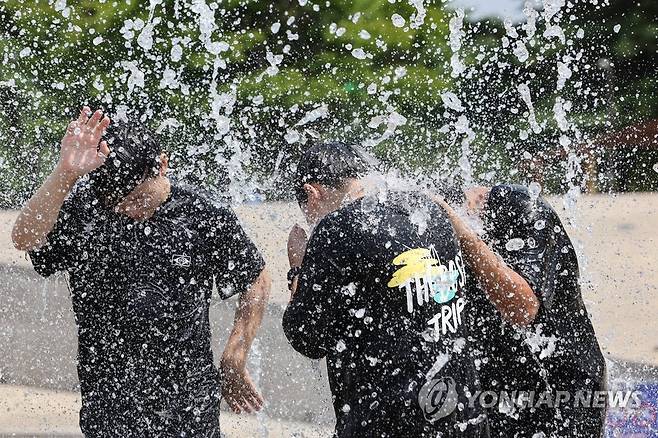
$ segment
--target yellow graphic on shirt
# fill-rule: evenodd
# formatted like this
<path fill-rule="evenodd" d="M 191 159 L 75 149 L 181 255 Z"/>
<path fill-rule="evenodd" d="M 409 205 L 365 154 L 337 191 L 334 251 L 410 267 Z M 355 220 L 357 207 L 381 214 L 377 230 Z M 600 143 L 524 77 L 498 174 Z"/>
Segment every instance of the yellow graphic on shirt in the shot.
<path fill-rule="evenodd" d="M 432 318 L 427 321 L 434 338 L 437 341 L 448 333 L 456 333 L 463 322 L 462 315 L 466 307 L 466 301 L 464 297 L 456 297 L 459 288 L 465 286 L 466 274 L 463 258 L 459 251 L 453 259 L 441 261 L 434 246 L 428 248 L 417 248 L 406 250 L 395 257 L 392 262 L 397 268 L 387 284 L 391 288 L 397 288 L 405 293 L 408 313 L 414 313 L 414 306 L 422 306 L 432 301 L 440 305 Z"/>
<path fill-rule="evenodd" d="M 392 264 L 401 267 L 396 270 L 388 283 L 388 287 L 397 288 L 406 292 L 408 313 L 413 313 L 414 301 L 420 306 L 432 299 L 439 304 L 447 303 L 455 297 L 459 285 L 463 286 L 464 276 L 462 259 L 460 254 L 453 260 L 448 261 L 448 267 L 440 261 L 434 249 L 422 248 L 414 248 L 401 253 L 393 259 Z"/>
<path fill-rule="evenodd" d="M 392 263 L 397 266 L 404 266 L 397 270 L 391 279 L 388 283 L 388 287 L 398 287 L 415 278 L 425 276 L 426 274 L 435 275 L 439 275 L 447 269 L 444 265 L 436 266 L 440 261 L 432 257 L 431 251 L 425 248 L 416 248 L 404 252 L 395 257 Z"/>

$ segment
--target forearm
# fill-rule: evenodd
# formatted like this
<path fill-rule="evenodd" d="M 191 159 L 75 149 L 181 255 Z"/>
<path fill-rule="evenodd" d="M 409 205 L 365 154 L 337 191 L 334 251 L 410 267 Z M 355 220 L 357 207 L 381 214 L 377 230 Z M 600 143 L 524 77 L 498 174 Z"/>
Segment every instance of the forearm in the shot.
<path fill-rule="evenodd" d="M 20 250 L 27 251 L 35 249 L 42 245 L 49 232 L 53 229 L 64 201 L 77 181 L 77 177 L 71 175 L 61 170 L 58 165 L 37 191 L 24 206 L 15 222 L 12 232 L 12 239 L 15 247 Z"/>
<path fill-rule="evenodd" d="M 264 269 L 249 290 L 241 294 L 239 304 L 235 316 L 234 325 L 225 348 L 222 360 L 229 360 L 240 365 L 244 365 L 254 339 L 261 324 L 269 296 L 271 285 L 269 273 Z"/>
<path fill-rule="evenodd" d="M 478 282 L 489 299 L 507 321 L 522 326 L 532 323 L 538 311 L 539 301 L 527 281 L 507 265 L 474 233 L 467 233 L 460 237 L 465 260 L 475 275 Z"/>

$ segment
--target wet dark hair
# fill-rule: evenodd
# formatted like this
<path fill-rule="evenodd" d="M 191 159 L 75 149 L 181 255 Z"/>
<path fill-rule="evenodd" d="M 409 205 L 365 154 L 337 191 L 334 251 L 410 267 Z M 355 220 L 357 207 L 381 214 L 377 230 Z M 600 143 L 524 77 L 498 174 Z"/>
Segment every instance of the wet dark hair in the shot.
<path fill-rule="evenodd" d="M 305 183 L 314 183 L 333 188 L 341 188 L 347 179 L 363 177 L 370 169 L 370 161 L 362 151 L 353 145 L 337 141 L 332 141 L 314 145 L 303 153 L 298 165 L 295 180 L 295 194 L 299 204 L 307 203 L 307 195 L 303 187 Z"/>
<path fill-rule="evenodd" d="M 152 176 L 156 176 L 160 169 L 160 157 L 162 149 L 154 134 L 142 124 L 127 122 L 112 122 L 103 138 L 107 141 L 110 153 L 103 165 L 90 174 L 90 186 L 97 198 L 105 205 L 109 207 L 115 206 L 142 182 Z"/>

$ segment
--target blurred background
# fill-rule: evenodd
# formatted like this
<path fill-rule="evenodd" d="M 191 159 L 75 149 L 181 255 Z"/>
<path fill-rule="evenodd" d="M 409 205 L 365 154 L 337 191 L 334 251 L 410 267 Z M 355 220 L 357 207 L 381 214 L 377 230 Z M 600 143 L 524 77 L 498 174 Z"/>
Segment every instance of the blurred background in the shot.
<path fill-rule="evenodd" d="M 110 109 L 117 114 L 133 113 L 164 136 L 177 172 L 221 189 L 227 181 L 223 168 L 240 188 L 231 193 L 238 201 L 259 194 L 278 199 L 291 196 L 285 182 L 303 145 L 318 138 L 340 138 L 364 144 L 388 165 L 401 171 L 439 174 L 445 178 L 464 178 L 464 167 L 475 182 L 538 181 L 550 192 L 561 193 L 576 185 L 587 191 L 615 192 L 656 190 L 658 179 L 655 136 L 658 131 L 657 69 L 658 4 L 654 1 L 592 0 L 525 2 L 520 0 L 388 1 L 138 1 L 0 1 L 0 111 L 0 207 L 20 206 L 52 165 L 65 124 L 85 103 Z"/>
<path fill-rule="evenodd" d="M 257 417 L 224 416 L 226 436 L 327 436 L 334 423 L 323 363 L 305 360 L 289 347 L 280 329 L 281 313 L 287 301 L 285 239 L 291 224 L 300 220 L 289 183 L 299 154 L 315 140 L 339 139 L 357 143 L 379 158 L 383 171 L 409 178 L 469 185 L 503 183 L 538 184 L 566 223 L 579 251 L 584 296 L 609 365 L 613 387 L 640 387 L 649 395 L 639 411 L 611 410 L 609 437 L 658 437 L 658 242 L 658 3 L 654 0 L 443 0 L 296 0 L 292 1 L 180 0 L 0 0 L 0 436 L 77 436 L 78 385 L 75 370 L 75 327 L 64 277 L 45 281 L 35 275 L 24 255 L 14 250 L 8 236 L 17 211 L 55 165 L 63 129 L 83 104 L 106 109 L 117 119 L 136 118 L 159 133 L 171 158 L 173 176 L 225 194 L 236 205 L 239 216 L 263 251 L 275 277 L 273 298 L 250 364 L 268 401 L 266 412 Z M 235 302 L 214 303 L 211 313 L 218 351 L 226 336 Z"/>

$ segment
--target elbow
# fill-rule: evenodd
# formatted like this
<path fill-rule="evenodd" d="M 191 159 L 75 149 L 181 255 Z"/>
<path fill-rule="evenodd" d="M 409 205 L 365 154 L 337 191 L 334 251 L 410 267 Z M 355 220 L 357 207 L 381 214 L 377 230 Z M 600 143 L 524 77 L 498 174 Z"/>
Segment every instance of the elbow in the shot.
<path fill-rule="evenodd" d="M 531 291 L 531 293 L 527 295 L 527 298 L 525 299 L 523 304 L 514 315 L 510 318 L 512 323 L 518 326 L 523 327 L 527 327 L 533 324 L 535 320 L 539 310 L 540 303 L 535 294 Z"/>
<path fill-rule="evenodd" d="M 12 230 L 11 237 L 12 242 L 15 249 L 19 251 L 28 251 L 32 250 L 35 245 L 31 245 L 31 242 L 28 242 L 23 233 L 19 231 L 19 225 L 15 224 Z"/>
<path fill-rule="evenodd" d="M 295 311 L 290 309 L 290 304 L 284 313 L 283 320 L 283 331 L 291 347 L 296 351 L 306 357 L 312 359 L 321 359 L 326 356 L 326 350 L 320 346 L 317 339 L 313 339 L 314 335 L 310 335 L 306 333 L 307 328 L 304 324 L 299 322 L 300 317 Z"/>
<path fill-rule="evenodd" d="M 263 307 L 266 305 L 269 299 L 271 288 L 271 277 L 265 266 L 251 284 L 241 295 L 244 303 L 251 305 L 259 305 Z"/>
<path fill-rule="evenodd" d="M 324 349 L 313 344 L 303 337 L 303 335 L 297 334 L 293 334 L 286 332 L 286 336 L 292 348 L 299 353 L 304 356 L 310 359 L 321 359 L 326 356 L 326 352 Z"/>

